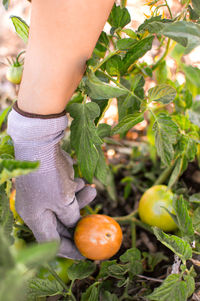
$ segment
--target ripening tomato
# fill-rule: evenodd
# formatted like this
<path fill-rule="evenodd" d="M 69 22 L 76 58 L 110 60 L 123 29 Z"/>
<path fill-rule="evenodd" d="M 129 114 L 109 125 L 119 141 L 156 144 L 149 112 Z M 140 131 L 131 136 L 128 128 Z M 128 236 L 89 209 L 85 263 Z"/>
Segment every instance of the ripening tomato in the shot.
<path fill-rule="evenodd" d="M 143 222 L 148 224 L 152 226 L 155 226 L 167 232 L 170 231 L 177 229 L 177 226 L 170 215 L 163 207 L 164 207 L 170 211 L 171 213 L 175 214 L 175 213 L 172 206 L 173 198 L 173 194 L 171 190 L 165 185 L 155 185 L 148 189 L 142 196 L 139 202 L 139 214 L 140 218 Z"/>
<path fill-rule="evenodd" d="M 11 192 L 9 200 L 10 207 L 11 212 L 12 211 L 14 218 L 19 224 L 23 224 L 24 223 L 22 219 L 17 212 L 15 206 L 15 199 L 16 191 L 15 189 Z"/>
<path fill-rule="evenodd" d="M 83 217 L 78 223 L 75 230 L 74 235 L 74 240 L 76 245 L 78 249 L 82 255 L 89 259 L 96 260 L 104 260 L 109 258 L 116 254 L 119 249 L 121 245 L 123 236 L 122 237 L 122 232 L 121 228 L 117 222 L 112 218 L 108 216 L 99 214 L 92 214 Z"/>
<path fill-rule="evenodd" d="M 67 269 L 72 265 L 74 261 L 71 259 L 69 259 L 58 257 L 57 258 L 53 260 L 49 263 L 54 270 L 63 281 L 63 282 L 68 283 L 69 281 L 69 279 L 67 273 Z M 37 277 L 43 279 L 47 279 L 51 281 L 55 280 L 54 276 L 53 276 L 47 268 L 41 267 L 39 270 L 38 274 L 37 272 Z"/>
<path fill-rule="evenodd" d="M 13 64 L 14 65 L 10 65 L 7 70 L 6 75 L 7 80 L 14 84 L 20 84 L 21 82 L 23 70 L 23 65 L 20 65 L 16 66 Z"/>

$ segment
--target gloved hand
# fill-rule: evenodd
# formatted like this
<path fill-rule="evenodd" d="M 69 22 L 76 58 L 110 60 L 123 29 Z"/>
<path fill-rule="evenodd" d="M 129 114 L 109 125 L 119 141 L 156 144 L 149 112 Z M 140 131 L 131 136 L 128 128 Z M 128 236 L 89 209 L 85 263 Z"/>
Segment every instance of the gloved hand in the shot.
<path fill-rule="evenodd" d="M 14 143 L 15 157 L 17 160 L 28 161 L 40 161 L 40 166 L 37 170 L 26 175 L 23 175 L 16 178 L 16 210 L 28 226 L 32 231 L 37 241 L 42 242 L 56 240 L 60 242 L 60 246 L 58 256 L 74 259 L 84 259 L 77 249 L 67 228 L 72 227 L 76 224 L 80 217 L 80 209 L 91 202 L 96 197 L 96 189 L 85 185 L 82 179 L 74 179 L 74 173 L 72 160 L 68 154 L 61 149 L 59 142 L 64 136 L 64 131 L 67 126 L 67 119 L 65 111 L 59 114 L 43 115 L 33 114 L 25 112 L 19 109 L 16 101 L 8 117 L 8 125 L 7 132 L 11 137 Z"/>

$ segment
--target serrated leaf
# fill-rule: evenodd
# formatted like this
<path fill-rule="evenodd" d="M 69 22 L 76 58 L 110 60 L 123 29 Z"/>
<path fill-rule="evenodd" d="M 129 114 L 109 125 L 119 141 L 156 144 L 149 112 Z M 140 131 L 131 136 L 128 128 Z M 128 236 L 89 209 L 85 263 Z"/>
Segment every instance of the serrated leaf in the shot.
<path fill-rule="evenodd" d="M 137 38 L 137 34 L 131 29 L 127 28 L 127 29 L 120 30 L 125 33 L 126 33 L 129 37 L 133 39 Z"/>
<path fill-rule="evenodd" d="M 166 19 L 162 19 L 162 16 L 156 16 L 148 19 L 145 19 L 144 23 L 139 26 L 138 28 L 138 32 L 142 32 L 147 31 L 151 33 L 158 33 L 164 28 L 164 24 L 172 22 L 172 20 Z"/>
<path fill-rule="evenodd" d="M 163 252 L 150 253 L 144 252 L 142 254 L 145 259 L 147 259 L 148 269 L 146 267 L 145 271 L 152 272 L 154 271 L 154 269 L 160 262 L 165 261 L 169 261 L 168 257 L 163 254 Z"/>
<path fill-rule="evenodd" d="M 118 279 L 124 278 L 123 277 L 123 275 L 127 273 L 129 270 L 129 265 L 125 264 L 127 265 L 114 264 L 116 265 L 112 265 L 108 267 L 108 270 L 110 274 L 110 276 L 114 277 Z"/>
<path fill-rule="evenodd" d="M 39 162 L 22 161 L 12 160 L 13 159 L 8 160 L 4 159 L 0 159 L 0 185 L 10 179 L 21 175 L 25 175 L 33 171 L 39 167 Z"/>
<path fill-rule="evenodd" d="M 106 67 L 105 65 L 107 73 L 112 76 L 119 76 L 120 74 L 121 69 L 123 65 L 122 62 L 121 57 L 118 55 L 114 55 L 116 56 L 112 56 L 106 63 Z"/>
<path fill-rule="evenodd" d="M 134 276 L 138 274 L 142 273 L 143 269 L 141 258 L 141 254 L 139 250 L 135 248 L 130 248 L 132 249 L 128 249 L 124 254 L 120 256 L 120 260 L 123 262 L 128 262 L 130 267 L 129 268 L 129 272 Z"/>
<path fill-rule="evenodd" d="M 200 207 L 198 207 L 194 212 L 192 218 L 193 225 L 194 229 L 198 232 L 200 231 Z"/>
<path fill-rule="evenodd" d="M 43 279 L 37 278 L 35 278 L 29 281 L 28 290 L 27 294 L 29 294 L 33 297 L 40 297 L 53 296 L 57 295 L 62 294 L 63 290 L 63 289 L 60 283 L 56 280 Z"/>
<path fill-rule="evenodd" d="M 111 11 L 110 15 L 108 19 L 108 22 L 112 27 L 117 28 L 121 28 L 125 27 L 131 20 L 131 17 L 127 8 L 121 8 L 121 7 L 114 4 L 114 5 Z"/>
<path fill-rule="evenodd" d="M 0 156 L 4 155 L 6 155 L 4 154 L 9 155 L 14 158 L 14 148 L 13 143 L 11 137 L 7 135 L 2 135 L 4 136 L 0 137 Z"/>
<path fill-rule="evenodd" d="M 136 39 L 128 38 L 124 38 L 119 40 L 116 42 L 116 45 L 117 49 L 122 50 L 128 50 L 132 48 L 138 41 Z"/>
<path fill-rule="evenodd" d="M 186 21 L 177 21 L 177 22 L 166 24 L 160 33 L 174 40 L 182 45 L 182 46 L 187 47 L 186 52 L 187 53 L 188 53 L 193 49 L 200 44 L 200 25 L 192 22 Z"/>
<path fill-rule="evenodd" d="M 94 263 L 90 261 L 81 261 L 77 263 L 73 263 L 67 270 L 67 273 L 70 280 L 82 279 L 86 278 L 92 274 L 95 271 L 96 267 Z"/>
<path fill-rule="evenodd" d="M 11 233 L 13 229 L 13 223 L 14 221 L 12 212 L 10 211 L 9 204 L 9 198 L 5 190 L 5 185 L 1 185 L 3 186 L 0 186 L 0 224 L 2 228 L 2 230 L 8 241 L 11 243 L 13 242 L 13 238 L 11 234 Z"/>
<path fill-rule="evenodd" d="M 170 165 L 171 162 L 174 156 L 174 151 L 173 146 L 176 142 L 177 137 L 178 133 L 178 127 L 175 122 L 172 121 L 171 117 L 163 113 L 162 113 L 157 116 L 157 117 L 155 122 L 153 126 L 153 131 L 155 135 L 155 142 L 158 154 L 161 158 L 162 162 L 166 165 Z"/>
<path fill-rule="evenodd" d="M 99 158 L 98 155 L 97 145 L 101 145 L 102 141 L 97 134 L 97 130 L 94 124 L 94 119 L 100 114 L 99 108 L 97 104 L 93 102 L 84 104 L 86 103 L 81 104 L 77 103 L 76 104 L 72 104 L 69 108 L 70 115 L 74 118 L 71 125 L 71 139 L 70 139 L 72 147 L 74 148 L 76 153 L 79 166 L 82 173 L 86 180 L 92 183 L 92 181 L 97 164 Z"/>
<path fill-rule="evenodd" d="M 180 257 L 183 262 L 192 257 L 192 250 L 189 244 L 189 243 L 178 237 L 174 235 L 169 235 L 165 233 L 159 229 L 155 227 L 153 229 L 154 233 L 158 240 L 171 250 L 178 256 Z"/>
<path fill-rule="evenodd" d="M 182 237 L 187 239 L 190 242 L 192 242 L 194 238 L 194 231 L 192 223 L 192 219 L 189 215 L 189 214 L 186 202 L 181 195 L 180 197 L 175 199 L 174 204 L 174 208 L 176 215 L 176 216 L 178 223 L 179 229 L 180 229 L 182 233 Z"/>
<path fill-rule="evenodd" d="M 100 269 L 100 271 L 97 277 L 97 279 L 104 278 L 108 277 L 110 274 L 109 269 L 108 269 L 111 265 L 115 265 L 116 264 L 116 260 L 113 260 L 109 261 L 105 261 L 101 262 Z"/>
<path fill-rule="evenodd" d="M 21 250 L 17 253 L 16 258 L 17 263 L 23 264 L 31 268 L 42 265 L 43 264 L 54 258 L 58 250 L 59 245 L 58 242 L 47 242 L 45 243 L 35 244 Z"/>
<path fill-rule="evenodd" d="M 85 80 L 86 89 L 87 93 L 89 96 L 91 98 L 100 100 L 112 98 L 127 94 L 127 90 L 103 82 L 97 77 L 95 75 L 92 71 L 89 71 Z"/>
<path fill-rule="evenodd" d="M 121 70 L 121 73 L 124 74 L 126 73 L 129 67 L 133 64 L 140 58 L 144 56 L 144 54 L 152 48 L 152 44 L 154 39 L 154 36 L 150 36 L 150 37 L 145 38 L 135 44 L 131 49 L 131 50 L 127 52 L 122 61 L 123 62 L 123 66 Z"/>
<path fill-rule="evenodd" d="M 22 40 L 26 43 L 28 42 L 29 31 L 29 27 L 25 21 L 20 17 L 12 15 L 11 17 L 10 15 L 10 17 L 15 28 L 16 32 Z"/>
<path fill-rule="evenodd" d="M 154 290 L 152 294 L 147 296 L 148 300 L 159 301 L 167 301 L 171 300 L 176 301 L 187 301 L 187 287 L 186 282 L 182 281 L 180 275 L 178 274 L 171 274 L 165 279 L 161 286 L 160 286 Z"/>
<path fill-rule="evenodd" d="M 120 134 L 121 134 L 131 129 L 132 127 L 141 122 L 144 120 L 144 116 L 143 113 L 136 113 L 134 114 L 130 114 L 124 117 L 111 131 L 111 135 Z"/>
<path fill-rule="evenodd" d="M 96 287 L 97 283 L 92 284 L 94 285 L 89 286 L 87 290 L 81 295 L 81 301 L 97 301 L 99 300 L 98 296 L 99 296 L 98 292 L 98 288 Z"/>
<path fill-rule="evenodd" d="M 164 104 L 167 104 L 174 100 L 174 99 L 176 95 L 176 90 L 172 87 L 166 84 L 161 84 L 149 89 L 148 94 L 149 99 L 150 103 L 152 101 L 160 102 Z"/>
<path fill-rule="evenodd" d="M 195 281 L 193 277 L 189 275 L 185 275 L 183 276 L 187 286 L 187 296 L 188 298 L 192 295 L 195 290 Z"/>
<path fill-rule="evenodd" d="M 98 125 L 97 132 L 100 138 L 109 137 L 111 132 L 111 126 L 105 123 L 102 123 Z"/>

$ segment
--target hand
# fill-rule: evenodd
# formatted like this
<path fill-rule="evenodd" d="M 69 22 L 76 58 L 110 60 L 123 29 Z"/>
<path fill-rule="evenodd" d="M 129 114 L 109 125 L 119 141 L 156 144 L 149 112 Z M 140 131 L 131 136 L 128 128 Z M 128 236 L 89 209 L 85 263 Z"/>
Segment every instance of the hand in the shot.
<path fill-rule="evenodd" d="M 60 242 L 58 255 L 63 257 L 75 259 L 81 259 L 85 258 L 78 251 L 68 230 L 69 227 L 74 227 L 77 222 L 80 218 L 80 209 L 91 202 L 96 197 L 96 189 L 85 185 L 82 179 L 74 179 L 74 173 L 72 160 L 68 154 L 61 149 L 59 142 L 63 136 L 67 121 L 66 116 L 50 119 L 43 119 L 24 117 L 13 109 L 8 116 L 8 134 L 13 138 L 16 159 L 33 161 L 40 160 L 40 166 L 38 170 L 16 178 L 16 209 L 24 221 L 32 231 L 37 241 L 42 242 L 56 240 Z"/>

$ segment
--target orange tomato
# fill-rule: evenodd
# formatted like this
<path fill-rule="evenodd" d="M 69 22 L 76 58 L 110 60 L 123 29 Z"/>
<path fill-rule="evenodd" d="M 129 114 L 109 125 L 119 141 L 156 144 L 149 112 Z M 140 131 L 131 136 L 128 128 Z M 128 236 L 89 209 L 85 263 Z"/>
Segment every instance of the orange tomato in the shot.
<path fill-rule="evenodd" d="M 15 199 L 16 191 L 15 189 L 11 192 L 9 200 L 10 209 L 12 212 L 15 220 L 21 224 L 25 223 L 23 221 L 17 212 L 15 206 Z"/>
<path fill-rule="evenodd" d="M 108 216 L 99 214 L 92 214 L 84 217 L 79 221 L 76 227 L 74 235 L 74 240 L 76 245 L 78 249 L 82 255 L 89 259 L 96 260 L 103 260 L 108 259 L 117 253 L 121 245 L 123 236 L 121 228 L 117 222 L 112 218 Z"/>
<path fill-rule="evenodd" d="M 155 185 L 148 189 L 142 196 L 139 202 L 139 206 L 138 210 L 140 218 L 143 222 L 150 225 L 151 226 L 155 226 L 167 232 L 170 231 L 177 229 L 177 225 L 176 224 L 170 215 L 164 208 L 168 209 L 171 213 L 175 214 L 175 213 L 172 206 L 173 200 L 173 194 L 171 190 L 165 185 Z"/>

